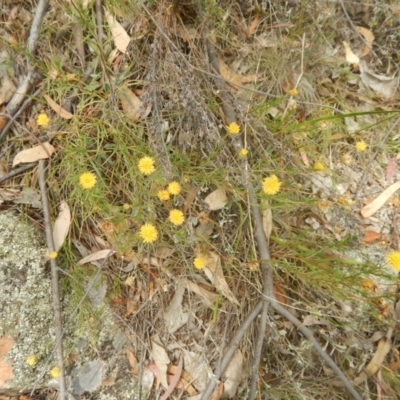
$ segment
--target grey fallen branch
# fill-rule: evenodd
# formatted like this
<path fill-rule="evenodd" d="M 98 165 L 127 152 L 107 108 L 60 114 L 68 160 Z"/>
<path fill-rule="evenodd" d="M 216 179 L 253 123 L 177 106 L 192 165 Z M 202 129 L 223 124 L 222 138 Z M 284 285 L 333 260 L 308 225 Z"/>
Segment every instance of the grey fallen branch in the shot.
<path fill-rule="evenodd" d="M 63 333 L 59 290 L 58 279 L 58 269 L 56 259 L 50 259 L 51 271 L 52 289 L 55 324 L 55 336 L 57 345 L 56 350 L 57 362 L 60 369 L 59 388 L 59 400 L 66 400 L 66 388 L 63 361 L 63 354 L 62 335 Z M 53 235 L 52 234 L 50 212 L 47 194 L 46 177 L 46 161 L 40 159 L 39 164 L 39 183 L 42 201 L 46 240 L 49 253 L 53 253 L 54 251 Z"/>

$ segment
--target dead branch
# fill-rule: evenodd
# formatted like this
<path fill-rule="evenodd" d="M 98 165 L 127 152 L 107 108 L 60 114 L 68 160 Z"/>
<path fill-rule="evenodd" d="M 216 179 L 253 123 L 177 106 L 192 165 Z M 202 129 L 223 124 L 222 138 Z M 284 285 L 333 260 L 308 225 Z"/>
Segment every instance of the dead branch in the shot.
<path fill-rule="evenodd" d="M 9 180 L 23 172 L 24 172 L 36 166 L 37 165 L 36 161 L 35 163 L 30 163 L 22 165 L 19 167 L 14 169 L 2 177 L 0 179 L 0 184 L 1 184 Z"/>
<path fill-rule="evenodd" d="M 57 344 L 56 347 L 57 362 L 60 369 L 59 386 L 59 400 L 66 400 L 66 386 L 64 373 L 62 335 L 63 333 L 59 290 L 58 279 L 58 269 L 56 259 L 50 258 L 52 287 L 53 303 L 55 322 L 55 336 Z M 46 237 L 47 245 L 49 253 L 54 252 L 54 248 L 49 205 L 47 194 L 46 179 L 46 168 L 44 160 L 39 160 L 39 183 L 41 194 L 43 209 L 43 213 Z"/>

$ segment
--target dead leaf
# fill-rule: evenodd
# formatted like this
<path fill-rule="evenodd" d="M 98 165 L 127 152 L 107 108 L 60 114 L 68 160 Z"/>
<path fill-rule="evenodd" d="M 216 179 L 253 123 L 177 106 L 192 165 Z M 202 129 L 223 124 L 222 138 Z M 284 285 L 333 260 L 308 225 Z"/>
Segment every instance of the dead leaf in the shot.
<path fill-rule="evenodd" d="M 138 366 L 138 361 L 136 357 L 132 351 L 128 349 L 127 348 L 126 352 L 129 364 L 131 368 L 131 372 L 133 375 L 137 377 L 139 373 Z"/>
<path fill-rule="evenodd" d="M 3 336 L 1 337 L 0 338 L 0 357 L 2 357 L 8 354 L 8 353 L 11 349 L 13 347 L 14 341 L 11 337 Z"/>
<path fill-rule="evenodd" d="M 178 388 L 182 388 L 191 396 L 193 396 L 197 394 L 197 392 L 195 388 L 189 383 L 194 381 L 192 380 L 194 380 L 184 369 L 181 374 L 180 382 L 177 386 Z M 177 373 L 178 367 L 174 365 L 169 365 L 168 368 L 168 372 L 169 374 L 173 374 L 175 375 Z M 168 375 L 168 380 L 170 380 L 170 375 Z"/>
<path fill-rule="evenodd" d="M 130 40 L 130 37 L 120 23 L 106 10 L 105 15 L 113 37 L 115 45 L 120 52 L 125 53 L 126 53 Z"/>
<path fill-rule="evenodd" d="M 238 348 L 234 354 L 230 362 L 223 375 L 224 379 L 224 392 L 229 398 L 233 398 L 236 394 L 237 389 L 242 379 L 243 375 L 243 356 L 240 350 Z"/>
<path fill-rule="evenodd" d="M 372 31 L 367 28 L 359 26 L 356 26 L 356 31 L 360 33 L 364 38 L 366 43 L 366 47 L 364 48 L 362 53 L 361 58 L 364 57 L 370 53 L 372 48 L 373 43 L 375 38 L 373 33 L 372 32 Z"/>
<path fill-rule="evenodd" d="M 392 158 L 388 156 L 387 155 L 388 160 L 388 164 L 386 170 L 386 183 L 390 183 L 392 181 L 393 175 L 397 165 L 396 161 Z"/>
<path fill-rule="evenodd" d="M 134 121 L 138 121 L 142 118 L 146 118 L 151 110 L 150 106 L 147 110 L 142 110 L 142 102 L 136 94 L 131 90 L 125 87 L 123 87 L 118 90 L 118 94 L 121 104 L 123 110 L 127 117 Z"/>
<path fill-rule="evenodd" d="M 257 14 L 252 22 L 249 27 L 247 33 L 248 37 L 252 36 L 256 29 L 259 23 L 260 18 L 259 14 Z"/>
<path fill-rule="evenodd" d="M 195 379 L 191 382 L 194 387 L 200 392 L 204 391 L 207 385 L 209 378 L 212 374 L 211 368 L 209 367 L 207 358 L 206 354 L 201 354 L 186 350 L 182 350 L 184 351 L 184 361 L 185 371 Z"/>
<path fill-rule="evenodd" d="M 151 354 L 155 364 L 157 367 L 159 374 L 159 378 L 164 389 L 168 389 L 167 374 L 167 366 L 170 362 L 168 355 L 164 348 L 161 344 L 159 337 L 156 335 L 151 338 Z"/>
<path fill-rule="evenodd" d="M 183 368 L 183 357 L 180 357 L 178 366 L 175 374 L 169 384 L 167 389 L 163 395 L 161 396 L 160 400 L 167 400 L 168 398 L 172 393 L 179 383 Z"/>
<path fill-rule="evenodd" d="M 49 158 L 55 151 L 54 147 L 48 142 L 45 142 L 40 145 L 24 150 L 20 151 L 14 158 L 12 166 L 14 167 L 21 163 L 28 163 L 37 161 L 43 159 Z"/>
<path fill-rule="evenodd" d="M 343 45 L 345 49 L 345 57 L 347 62 L 351 64 L 356 64 L 358 65 L 360 60 L 358 56 L 354 54 L 350 47 L 350 45 L 345 41 L 343 41 Z"/>
<path fill-rule="evenodd" d="M 0 358 L 0 388 L 4 386 L 6 382 L 10 380 L 12 378 L 13 374 L 13 369 L 11 365 L 9 365 L 7 361 L 2 358 Z"/>
<path fill-rule="evenodd" d="M 189 290 L 201 296 L 204 302 L 208 307 L 213 308 L 214 308 L 214 303 L 218 297 L 219 296 L 215 293 L 201 287 L 195 283 L 183 278 L 182 278 L 178 281 L 183 285 Z"/>
<path fill-rule="evenodd" d="M 48 94 L 43 94 L 43 96 L 47 102 L 48 104 L 61 118 L 66 119 L 72 119 L 73 117 L 73 115 L 64 109 L 47 95 Z"/>
<path fill-rule="evenodd" d="M 107 257 L 115 253 L 115 250 L 109 249 L 103 249 L 105 250 L 100 250 L 93 253 L 81 259 L 78 263 L 79 265 L 83 265 L 90 262 L 95 261 L 106 258 Z"/>
<path fill-rule="evenodd" d="M 220 74 L 224 79 L 228 81 L 228 85 L 229 84 L 236 89 L 238 89 L 237 85 L 241 86 L 246 83 L 254 82 L 257 78 L 258 76 L 257 74 L 249 75 L 240 75 L 238 74 L 233 70 L 220 58 L 219 59 L 219 70 Z"/>
<path fill-rule="evenodd" d="M 13 82 L 9 75 L 8 70 L 8 68 L 4 65 L 6 64 L 1 64 L 0 69 L 0 83 L 1 81 L 0 89 L 0 105 L 2 105 L 8 102 L 12 97 L 16 90 L 16 87 Z M 2 57 L 1 57 L 3 53 L 1 54 L 0 54 L 0 58 L 4 58 Z"/>
<path fill-rule="evenodd" d="M 395 76 L 396 72 L 392 77 L 388 77 L 384 75 L 375 74 L 368 71 L 366 66 L 364 63 L 360 63 L 360 74 L 362 82 L 373 90 L 378 94 L 383 96 L 388 99 L 394 96 L 397 92 L 399 84 L 399 78 Z"/>
<path fill-rule="evenodd" d="M 39 192 L 33 188 L 28 187 L 24 187 L 21 192 L 19 197 L 13 200 L 12 199 L 13 203 L 18 204 L 27 204 L 34 208 L 38 208 L 40 209 L 42 208 L 41 197 L 40 192 Z"/>
<path fill-rule="evenodd" d="M 9 188 L 0 188 L 0 204 L 1 204 L 6 201 L 13 201 L 21 196 L 20 191 L 21 190 Z"/>
<path fill-rule="evenodd" d="M 319 319 L 312 315 L 307 315 L 303 320 L 302 324 L 300 325 L 304 326 L 321 325 L 329 326 L 329 324 L 327 321 Z"/>
<path fill-rule="evenodd" d="M 358 377 L 354 379 L 354 384 L 358 385 L 365 381 L 368 377 L 373 375 L 380 369 L 383 362 L 386 356 L 391 349 L 392 346 L 390 341 L 383 337 L 379 342 L 376 350 L 371 360 L 364 370 L 367 372 L 362 372 Z"/>
<path fill-rule="evenodd" d="M 218 210 L 223 208 L 227 202 L 226 192 L 222 189 L 216 189 L 205 198 L 204 201 L 209 207 L 210 210 L 215 211 L 213 210 Z"/>
<path fill-rule="evenodd" d="M 182 285 L 177 285 L 174 297 L 173 297 L 169 306 L 164 313 L 165 326 L 169 334 L 173 334 L 189 321 L 189 313 L 183 311 L 182 301 L 185 290 L 185 287 Z"/>
<path fill-rule="evenodd" d="M 207 255 L 207 262 L 204 271 L 206 275 L 214 285 L 218 291 L 233 303 L 239 305 L 238 301 L 230 289 L 225 279 L 219 255 L 213 252 L 209 252 Z"/>
<path fill-rule="evenodd" d="M 399 188 L 400 190 L 400 181 L 397 182 L 391 185 L 386 189 L 376 198 L 370 203 L 364 207 L 363 207 L 361 211 L 361 215 L 365 218 L 368 218 L 375 214 L 390 198 Z"/>
<path fill-rule="evenodd" d="M 382 234 L 371 230 L 366 230 L 365 233 L 363 240 L 364 243 L 372 243 L 378 240 L 382 237 Z"/>
<path fill-rule="evenodd" d="M 183 213 L 186 215 L 187 212 L 191 207 L 195 199 L 197 191 L 195 187 L 193 185 L 188 192 L 185 201 Z"/>
<path fill-rule="evenodd" d="M 266 208 L 262 213 L 262 217 L 263 229 L 266 237 L 268 240 L 270 236 L 272 231 L 273 225 L 272 215 L 272 211 L 271 208 Z"/>
<path fill-rule="evenodd" d="M 53 231 L 53 236 L 54 248 L 57 252 L 62 246 L 68 234 L 69 229 L 71 222 L 71 214 L 70 209 L 68 205 L 65 201 L 61 201 L 59 209 L 60 211 L 58 216 L 54 224 Z"/>
<path fill-rule="evenodd" d="M 224 383 L 222 382 L 220 382 L 217 387 L 212 394 L 209 399 L 212 400 L 220 400 L 224 392 Z"/>

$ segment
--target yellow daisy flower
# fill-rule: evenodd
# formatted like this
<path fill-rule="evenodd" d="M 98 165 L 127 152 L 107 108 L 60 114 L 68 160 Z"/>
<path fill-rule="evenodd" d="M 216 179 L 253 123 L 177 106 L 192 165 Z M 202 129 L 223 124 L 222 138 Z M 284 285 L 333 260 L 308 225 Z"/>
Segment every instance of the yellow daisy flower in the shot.
<path fill-rule="evenodd" d="M 228 132 L 233 135 L 235 135 L 239 134 L 240 130 L 240 126 L 235 122 L 231 122 L 227 127 Z"/>
<path fill-rule="evenodd" d="M 313 170 L 319 171 L 323 171 L 325 168 L 323 164 L 319 162 L 315 162 L 313 168 L 315 169 Z"/>
<path fill-rule="evenodd" d="M 399 251 L 395 251 L 390 253 L 386 256 L 386 258 L 388 262 L 389 266 L 396 270 L 400 272 L 400 253 Z"/>
<path fill-rule="evenodd" d="M 37 357 L 35 355 L 31 355 L 26 358 L 26 364 L 30 366 L 30 367 L 34 367 L 37 363 Z"/>
<path fill-rule="evenodd" d="M 298 90 L 296 88 L 292 88 L 294 89 L 289 90 L 289 94 L 292 96 L 297 96 L 298 94 Z"/>
<path fill-rule="evenodd" d="M 363 141 L 358 141 L 360 142 L 356 142 L 356 149 L 358 152 L 362 152 L 366 150 L 367 146 L 365 142 Z"/>
<path fill-rule="evenodd" d="M 152 224 L 146 223 L 140 228 L 139 236 L 142 238 L 144 243 L 152 243 L 156 241 L 158 237 L 158 232 L 156 228 Z"/>
<path fill-rule="evenodd" d="M 48 125 L 50 120 L 49 119 L 47 115 L 48 114 L 42 113 L 40 114 L 39 114 L 36 121 L 38 126 L 46 126 Z"/>
<path fill-rule="evenodd" d="M 124 210 L 129 210 L 131 208 L 130 204 L 126 203 L 125 204 L 124 203 L 122 207 L 123 209 Z"/>
<path fill-rule="evenodd" d="M 170 194 L 174 195 L 178 195 L 181 191 L 181 186 L 178 182 L 174 181 L 168 185 L 168 190 Z"/>
<path fill-rule="evenodd" d="M 61 373 L 60 369 L 57 365 L 57 367 L 52 368 L 49 372 L 52 377 L 54 378 L 58 378 L 60 377 L 60 373 Z"/>
<path fill-rule="evenodd" d="M 177 226 L 181 225 L 183 224 L 185 219 L 184 216 L 183 212 L 177 209 L 174 209 L 170 211 L 169 216 L 169 221 L 173 224 Z"/>
<path fill-rule="evenodd" d="M 276 175 L 271 175 L 271 176 L 264 179 L 262 183 L 262 187 L 265 194 L 272 195 L 273 195 L 277 194 L 280 190 L 280 189 L 282 182 L 281 183 Z"/>
<path fill-rule="evenodd" d="M 193 265 L 194 263 L 195 268 L 201 270 L 202 268 L 203 270 L 206 265 L 206 261 L 204 257 L 196 257 L 194 260 Z"/>
<path fill-rule="evenodd" d="M 59 254 L 55 251 L 50 253 L 49 252 L 48 257 L 51 259 L 56 259 L 58 255 Z"/>
<path fill-rule="evenodd" d="M 96 184 L 97 179 L 95 174 L 94 174 L 90 172 L 86 172 L 86 173 L 81 174 L 79 180 L 81 186 L 85 189 L 89 189 L 93 188 Z"/>
<path fill-rule="evenodd" d="M 170 192 L 167 190 L 160 190 L 157 194 L 157 195 L 161 202 L 162 201 L 166 201 L 170 199 Z"/>
<path fill-rule="evenodd" d="M 247 150 L 249 149 L 243 148 L 239 151 L 239 157 L 242 158 L 246 157 L 247 156 L 249 151 Z"/>
<path fill-rule="evenodd" d="M 138 167 L 140 172 L 145 175 L 149 175 L 155 171 L 154 163 L 155 163 L 154 159 L 146 156 L 146 157 L 141 158 L 138 163 Z"/>

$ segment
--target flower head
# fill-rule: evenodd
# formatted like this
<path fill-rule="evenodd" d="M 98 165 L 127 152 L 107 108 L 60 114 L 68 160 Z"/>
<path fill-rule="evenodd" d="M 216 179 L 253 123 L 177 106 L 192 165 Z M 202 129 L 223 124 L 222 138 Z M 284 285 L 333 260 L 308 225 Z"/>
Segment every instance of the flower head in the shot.
<path fill-rule="evenodd" d="M 142 225 L 140 229 L 139 235 L 143 240 L 144 243 L 152 243 L 156 241 L 158 237 L 158 233 L 156 228 L 151 224 L 147 223 L 143 225 Z"/>
<path fill-rule="evenodd" d="M 206 267 L 206 262 L 205 258 L 200 256 L 195 258 L 193 263 L 196 269 L 200 269 L 198 270 L 204 269 L 205 265 Z"/>
<path fill-rule="evenodd" d="M 85 189 L 89 189 L 93 188 L 96 184 L 97 179 L 95 174 L 94 174 L 90 172 L 86 172 L 86 173 L 81 174 L 79 180 L 81 186 Z"/>
<path fill-rule="evenodd" d="M 323 171 L 325 168 L 323 164 L 319 162 L 315 162 L 313 168 L 315 169 L 313 170 L 319 171 Z"/>
<path fill-rule="evenodd" d="M 168 190 L 170 194 L 174 195 L 178 195 L 181 191 L 181 186 L 178 182 L 174 181 L 168 185 Z"/>
<path fill-rule="evenodd" d="M 57 365 L 57 367 L 52 368 L 49 372 L 52 377 L 54 378 L 58 378 L 60 377 L 60 373 L 61 373 L 60 369 Z"/>
<path fill-rule="evenodd" d="M 141 158 L 138 163 L 138 167 L 141 173 L 145 175 L 149 175 L 155 171 L 154 163 L 155 163 L 154 159 L 146 156 L 146 157 Z"/>
<path fill-rule="evenodd" d="M 282 182 L 281 183 L 276 175 L 271 175 L 271 176 L 264 179 L 262 183 L 263 190 L 265 194 L 272 195 L 273 195 L 277 194 L 280 190 L 280 189 Z"/>
<path fill-rule="evenodd" d="M 160 190 L 157 194 L 158 198 L 162 201 L 166 201 L 170 199 L 170 194 L 169 190 Z"/>
<path fill-rule="evenodd" d="M 124 203 L 122 207 L 123 209 L 124 210 L 129 210 L 131 208 L 130 204 L 126 203 L 125 204 Z"/>
<path fill-rule="evenodd" d="M 235 122 L 231 122 L 227 127 L 228 132 L 233 135 L 235 135 L 239 134 L 240 130 L 240 126 Z"/>
<path fill-rule="evenodd" d="M 249 151 L 247 150 L 249 149 L 243 148 L 239 151 L 239 157 L 241 158 L 245 158 L 247 155 Z"/>
<path fill-rule="evenodd" d="M 42 113 L 40 114 L 39 114 L 36 121 L 38 126 L 47 126 L 49 123 L 49 119 L 47 115 L 48 114 Z"/>
<path fill-rule="evenodd" d="M 169 221 L 173 224 L 177 226 L 181 225 L 183 224 L 185 219 L 184 216 L 183 212 L 177 209 L 174 209 L 170 211 L 169 216 Z"/>
<path fill-rule="evenodd" d="M 358 152 L 362 152 L 366 150 L 367 146 L 365 142 L 363 141 L 358 141 L 360 142 L 356 142 L 356 149 Z"/>
<path fill-rule="evenodd" d="M 34 367 L 37 363 L 37 357 L 35 355 L 31 355 L 27 357 L 25 361 L 26 361 L 26 364 L 32 367 Z"/>
<path fill-rule="evenodd" d="M 296 88 L 292 88 L 294 89 L 289 90 L 289 94 L 292 96 L 297 96 L 298 94 L 298 90 Z"/>
<path fill-rule="evenodd" d="M 48 254 L 49 259 L 56 259 L 58 255 L 59 254 L 55 251 L 52 252 Z"/>
<path fill-rule="evenodd" d="M 386 258 L 388 262 L 389 266 L 396 270 L 400 272 L 400 253 L 399 251 L 395 251 L 390 253 L 386 256 Z"/>

